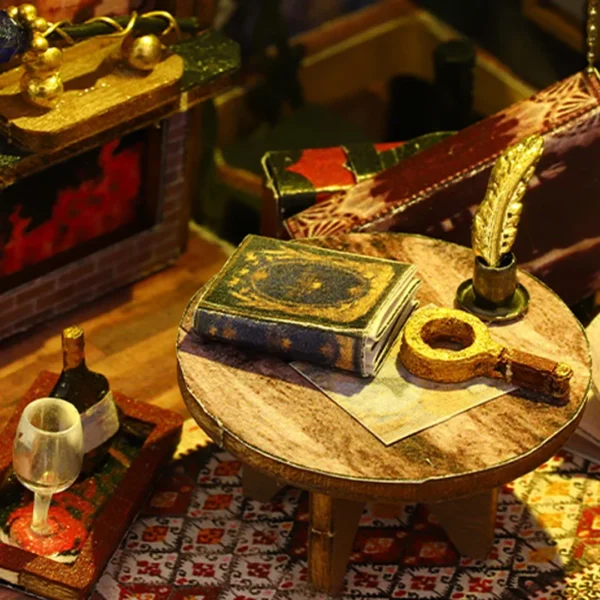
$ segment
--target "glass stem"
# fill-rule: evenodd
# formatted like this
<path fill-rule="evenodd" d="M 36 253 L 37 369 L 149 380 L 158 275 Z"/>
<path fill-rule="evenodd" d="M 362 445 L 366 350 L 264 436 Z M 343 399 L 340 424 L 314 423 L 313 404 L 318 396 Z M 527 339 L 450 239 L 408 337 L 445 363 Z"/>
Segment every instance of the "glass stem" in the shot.
<path fill-rule="evenodd" d="M 48 527 L 48 513 L 52 496 L 51 494 L 45 494 L 35 493 L 34 499 L 33 514 L 31 529 L 36 533 L 42 535 L 46 534 Z"/>

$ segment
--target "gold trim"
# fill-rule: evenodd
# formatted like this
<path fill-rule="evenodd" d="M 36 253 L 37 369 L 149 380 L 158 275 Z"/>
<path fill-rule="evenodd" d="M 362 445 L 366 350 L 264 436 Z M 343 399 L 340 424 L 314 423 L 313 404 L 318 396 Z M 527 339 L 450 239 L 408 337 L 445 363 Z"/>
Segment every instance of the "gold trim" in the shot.
<path fill-rule="evenodd" d="M 598 74 L 595 68 L 597 41 L 597 19 L 598 13 L 597 8 L 598 0 L 588 0 L 588 7 L 586 27 L 587 65 L 587 71 L 588 75 Z"/>
<path fill-rule="evenodd" d="M 118 38 L 127 36 L 132 30 L 138 18 L 138 13 L 134 10 L 131 14 L 130 19 L 125 28 L 124 28 L 112 18 L 105 16 L 100 16 L 89 19 L 83 24 L 88 24 L 96 22 L 102 22 L 115 28 L 115 33 L 107 34 L 97 37 L 112 38 L 116 37 Z"/>
<path fill-rule="evenodd" d="M 66 42 L 72 45 L 76 42 L 65 32 L 61 29 L 65 25 L 73 25 L 69 20 L 62 20 L 53 24 L 49 24 L 48 28 L 45 32 L 41 34 L 45 39 L 52 33 L 56 31 Z"/>
<path fill-rule="evenodd" d="M 366 293 L 349 300 L 327 305 L 307 305 L 302 302 L 285 301 L 271 298 L 263 293 L 256 285 L 256 276 L 262 272 L 254 270 L 250 277 L 240 277 L 241 261 L 251 265 L 258 263 L 257 252 L 264 256 L 267 263 L 279 265 L 286 263 L 306 262 L 308 260 L 347 271 L 349 266 L 346 257 L 335 258 L 329 256 L 325 257 L 293 243 L 286 243 L 285 248 L 269 250 L 263 247 L 255 251 L 247 249 L 253 237 L 249 237 L 239 246 L 238 250 L 228 261 L 210 284 L 198 307 L 222 313 L 224 306 L 219 302 L 211 302 L 208 298 L 221 284 L 230 287 L 229 294 L 239 302 L 239 306 L 227 306 L 227 313 L 247 318 L 260 319 L 255 309 L 276 311 L 280 313 L 287 313 L 287 318 L 279 318 L 280 323 L 297 323 L 300 316 L 309 316 L 319 320 L 323 319 L 342 325 L 356 321 L 373 309 L 383 292 L 393 281 L 396 271 L 392 265 L 382 264 L 369 264 L 370 261 L 355 260 L 352 264 L 352 275 L 365 281 Z M 331 331 L 349 331 L 332 327 Z M 354 260 L 360 256 L 353 254 Z"/>
<path fill-rule="evenodd" d="M 178 40 L 181 40 L 182 34 L 179 26 L 174 16 L 170 13 L 166 11 L 159 11 L 153 11 L 143 14 L 141 18 L 146 18 L 157 17 L 164 18 L 168 23 L 168 27 L 160 33 L 161 38 L 167 35 L 172 31 L 175 31 L 177 36 Z"/>

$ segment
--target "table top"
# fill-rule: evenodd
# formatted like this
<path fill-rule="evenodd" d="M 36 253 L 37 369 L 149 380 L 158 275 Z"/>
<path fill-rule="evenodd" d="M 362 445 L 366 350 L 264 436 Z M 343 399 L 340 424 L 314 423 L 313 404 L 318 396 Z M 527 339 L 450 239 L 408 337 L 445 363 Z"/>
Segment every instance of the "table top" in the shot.
<path fill-rule="evenodd" d="M 492 336 L 500 342 L 570 364 L 574 369 L 569 402 L 562 406 L 531 400 L 512 392 L 465 412 L 445 422 L 386 447 L 352 417 L 279 358 L 244 351 L 231 345 L 201 340 L 191 329 L 197 296 L 191 299 L 178 330 L 177 351 L 180 389 L 190 413 L 214 440 L 248 465 L 283 482 L 339 497 L 378 501 L 436 501 L 472 495 L 513 480 L 549 459 L 566 441 L 578 424 L 590 383 L 591 360 L 587 338 L 575 316 L 552 291 L 530 275 L 520 272 L 519 278 L 531 295 L 530 311 L 522 321 L 492 327 Z M 423 282 L 417 296 L 422 306 L 431 303 L 452 307 L 457 286 L 473 272 L 471 249 L 420 236 L 388 233 L 350 235 L 306 240 L 304 243 L 414 263 Z"/>
<path fill-rule="evenodd" d="M 599 313 L 588 326 L 586 330 L 587 336 L 589 340 L 593 360 L 592 363 L 592 376 L 594 385 L 600 390 L 600 315 Z"/>

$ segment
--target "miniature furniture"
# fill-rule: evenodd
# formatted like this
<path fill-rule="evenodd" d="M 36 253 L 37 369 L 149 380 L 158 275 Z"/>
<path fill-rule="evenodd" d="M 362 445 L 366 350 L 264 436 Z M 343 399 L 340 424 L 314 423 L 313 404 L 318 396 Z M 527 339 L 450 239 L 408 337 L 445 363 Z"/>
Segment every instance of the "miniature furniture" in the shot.
<path fill-rule="evenodd" d="M 196 167 L 199 123 L 189 114 L 192 109 L 229 86 L 239 65 L 239 45 L 211 29 L 171 46 L 172 53 L 151 75 L 126 77 L 117 69 L 106 69 L 120 40 L 112 38 L 92 38 L 65 49 L 63 74 L 67 87 L 57 108 L 43 113 L 25 104 L 17 94 L 21 67 L 0 73 L 0 240 L 0 340 L 141 278 L 173 263 L 186 246 L 191 201 L 190 174 Z"/>
<path fill-rule="evenodd" d="M 82 480 L 68 490 L 55 496 L 50 514 L 61 526 L 46 544 L 56 552 L 65 552 L 61 557 L 66 562 L 35 554 L 33 548 L 25 549 L 0 542 L 0 583 L 13 585 L 37 596 L 58 600 L 81 600 L 88 598 L 102 572 L 136 515 L 146 496 L 162 472 L 162 468 L 172 455 L 180 439 L 183 418 L 175 412 L 133 399 L 115 391 L 114 398 L 125 418 L 133 420 L 148 430 L 144 442 L 128 439 L 123 434 L 110 452 L 113 459 L 107 463 L 101 472 Z M 12 444 L 21 414 L 27 405 L 36 399 L 48 396 L 58 380 L 58 375 L 44 370 L 32 384 L 2 431 L 3 443 L 0 447 L 0 474 L 2 478 L 12 463 Z M 4 489 L 2 499 L 2 530 L 10 519 L 12 529 L 17 530 L 28 506 L 21 507 L 12 495 Z M 65 556 L 68 550 L 77 551 L 75 560 L 71 562 Z M 4 598 L 4 588 L 0 588 L 0 597 Z"/>
<path fill-rule="evenodd" d="M 215 186 L 219 194 L 217 202 L 207 193 L 195 203 L 195 217 L 224 233 L 239 224 L 228 222 L 226 202 L 244 216 L 245 232 L 255 231 L 262 191 L 262 176 L 259 159 L 260 149 L 277 150 L 383 140 L 382 124 L 376 125 L 388 100 L 387 82 L 397 75 L 411 76 L 424 81 L 433 80 L 432 52 L 439 43 L 460 37 L 456 30 L 407 0 L 382 0 L 357 12 L 344 15 L 294 37 L 291 44 L 304 46 L 306 52 L 298 74 L 309 109 L 288 119 L 267 135 L 260 129 L 256 130 L 257 119 L 248 108 L 248 99 L 254 92 L 261 78 L 249 76 L 216 99 L 217 124 L 214 175 L 222 184 Z M 536 90 L 521 80 L 484 49 L 477 47 L 477 61 L 474 72 L 474 108 L 477 113 L 486 116 L 497 112 L 534 94 Z M 369 126 L 358 127 L 353 118 L 339 109 L 348 99 L 359 94 L 370 96 Z M 326 187 L 325 195 L 345 186 L 333 178 Z M 262 212 L 272 217 L 276 209 L 273 198 Z M 272 223 L 268 232 L 263 221 L 260 229 L 273 236 L 280 223 Z M 250 124 L 255 132 L 242 145 L 239 139 L 247 137 Z M 356 180 L 350 172 L 347 179 L 352 185 Z M 353 77 L 347 76 L 350 68 Z"/>
<path fill-rule="evenodd" d="M 309 575 L 315 589 L 333 594 L 340 590 L 357 525 L 365 502 L 389 505 L 417 501 L 427 503 L 460 551 L 475 558 L 485 556 L 492 542 L 498 488 L 549 460 L 577 427 L 590 383 L 590 362 L 587 338 L 572 313 L 553 292 L 523 272 L 520 279 L 531 295 L 527 340 L 517 338 L 518 323 L 494 328 L 493 335 L 500 341 L 526 345 L 526 350 L 557 357 L 574 367 L 570 400 L 563 407 L 533 401 L 515 393 L 507 394 L 386 448 L 355 420 L 279 358 L 248 354 L 230 345 L 205 342 L 194 334 L 192 324 L 197 295 L 190 301 L 179 327 L 177 346 L 180 388 L 188 409 L 199 424 L 218 443 L 244 463 L 244 492 L 265 500 L 283 484 L 290 484 L 310 491 Z M 312 244 L 416 263 L 423 283 L 417 295 L 422 305 L 429 303 L 452 307 L 457 286 L 472 273 L 472 253 L 469 249 L 424 237 L 384 233 L 341 236 L 307 241 Z"/>
<path fill-rule="evenodd" d="M 522 268 L 537 276 L 571 305 L 595 293 L 598 288 L 600 244 L 596 243 L 600 213 L 598 207 L 587 200 L 597 193 L 597 181 L 590 174 L 600 151 L 600 139 L 596 125 L 600 111 L 600 80 L 582 71 L 469 127 L 370 179 L 323 200 L 286 220 L 283 224 L 288 236 L 295 239 L 354 232 L 397 231 L 420 234 L 468 245 L 473 212 L 484 196 L 491 169 L 499 154 L 511 145 L 531 134 L 543 135 L 544 153 L 528 190 L 521 221 L 522 230 L 529 234 L 518 236 L 514 250 Z M 289 163 L 289 171 L 318 172 L 318 165 L 307 167 Z M 573 199 L 566 207 L 564 197 Z"/>

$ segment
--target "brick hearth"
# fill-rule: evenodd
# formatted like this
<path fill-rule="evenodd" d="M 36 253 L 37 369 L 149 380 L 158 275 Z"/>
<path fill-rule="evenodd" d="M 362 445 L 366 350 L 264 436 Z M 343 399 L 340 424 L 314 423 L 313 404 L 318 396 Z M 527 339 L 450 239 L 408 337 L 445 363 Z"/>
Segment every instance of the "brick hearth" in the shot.
<path fill-rule="evenodd" d="M 181 235 L 188 212 L 185 206 L 184 179 L 184 159 L 188 113 L 180 113 L 162 122 L 161 169 L 161 180 L 156 222 L 152 227 L 60 268 L 56 269 L 0 295 L 0 339 L 24 330 L 53 316 L 95 299 L 113 290 L 142 278 L 174 262 L 181 252 Z"/>

